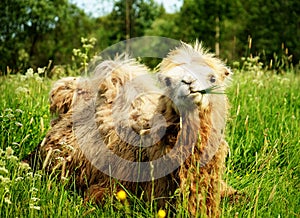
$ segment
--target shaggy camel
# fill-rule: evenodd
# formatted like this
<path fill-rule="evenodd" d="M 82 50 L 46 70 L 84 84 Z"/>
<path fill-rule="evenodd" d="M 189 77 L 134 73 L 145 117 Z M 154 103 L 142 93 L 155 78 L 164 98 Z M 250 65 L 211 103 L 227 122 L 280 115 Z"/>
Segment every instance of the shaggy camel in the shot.
<path fill-rule="evenodd" d="M 50 172 L 58 171 L 63 179 L 69 175 L 74 175 L 77 188 L 84 192 L 86 199 L 92 199 L 97 202 L 101 202 L 106 194 L 111 194 L 111 187 L 124 187 L 129 191 L 142 197 L 147 201 L 159 198 L 159 205 L 163 205 L 179 188 L 182 197 L 188 200 L 187 210 L 193 215 L 205 214 L 210 217 L 218 217 L 220 213 L 219 209 L 221 196 L 227 187 L 222 179 L 228 147 L 224 137 L 225 126 L 228 108 L 228 104 L 225 89 L 231 74 L 230 70 L 217 58 L 203 49 L 198 42 L 193 46 L 184 43 L 169 53 L 159 66 L 158 74 L 149 74 L 148 68 L 134 60 L 123 57 L 112 60 L 104 61 L 97 66 L 91 78 L 71 77 L 61 79 L 54 84 L 50 94 L 50 112 L 58 116 L 51 121 L 51 128 L 39 148 L 39 155 L 42 160 L 44 169 Z M 233 191 L 229 186 L 229 192 Z"/>

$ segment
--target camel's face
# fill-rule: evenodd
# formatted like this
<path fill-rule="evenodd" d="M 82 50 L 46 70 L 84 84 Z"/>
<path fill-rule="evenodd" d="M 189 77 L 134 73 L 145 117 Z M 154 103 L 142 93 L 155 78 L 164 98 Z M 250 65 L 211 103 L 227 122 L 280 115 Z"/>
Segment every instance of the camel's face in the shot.
<path fill-rule="evenodd" d="M 172 94 L 174 102 L 177 106 L 184 106 L 189 98 L 195 105 L 199 106 L 203 109 L 207 109 L 215 96 L 211 94 L 217 94 L 224 93 L 225 83 L 225 78 L 231 73 L 219 60 L 207 55 L 201 53 L 190 46 L 186 45 L 184 47 L 171 52 L 168 58 L 162 62 L 161 68 L 161 72 L 165 81 L 166 85 L 170 87 L 173 93 Z"/>
<path fill-rule="evenodd" d="M 172 95 L 175 96 L 174 100 L 178 102 L 173 102 L 177 105 L 185 104 L 186 98 L 191 100 L 198 106 L 202 106 L 205 110 L 209 105 L 209 91 L 213 92 L 213 89 L 217 89 L 220 84 L 217 80 L 217 76 L 215 71 L 211 68 L 205 65 L 198 65 L 195 63 L 190 64 L 184 64 L 176 67 L 169 71 L 163 75 L 166 76 L 166 80 L 170 80 L 171 87 L 173 91 Z"/>

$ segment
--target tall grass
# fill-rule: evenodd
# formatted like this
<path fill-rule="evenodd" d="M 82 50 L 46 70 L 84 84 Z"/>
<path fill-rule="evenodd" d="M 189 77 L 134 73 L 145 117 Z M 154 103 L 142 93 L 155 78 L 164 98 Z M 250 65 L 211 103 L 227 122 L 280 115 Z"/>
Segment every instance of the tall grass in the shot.
<path fill-rule="evenodd" d="M 227 139 L 232 154 L 227 159 L 227 170 L 225 176 L 227 182 L 240 192 L 238 199 L 225 198 L 222 202 L 222 217 L 300 217 L 300 122 L 300 76 L 293 73 L 278 75 L 265 71 L 260 67 L 256 68 L 252 67 L 236 71 L 228 94 L 231 104 L 227 130 Z M 41 142 L 49 127 L 50 118 L 48 102 L 48 94 L 52 81 L 29 71 L 25 76 L 17 75 L 0 77 L 0 212 L 0 217 L 130 217 L 156 217 L 157 209 L 154 205 L 147 204 L 128 193 L 126 202 L 117 201 L 115 196 L 111 196 L 103 205 L 98 206 L 86 203 L 80 194 L 72 186 L 68 187 L 53 175 L 46 175 L 41 171 L 34 172 L 28 166 L 20 161 Z M 167 206 L 177 213 L 176 217 L 187 217 L 187 214 L 180 203 L 176 209 L 174 205 Z M 170 215 L 168 208 L 166 216 Z"/>
<path fill-rule="evenodd" d="M 293 74 L 278 75 L 266 72 L 242 71 L 236 73 L 229 93 L 229 97 L 232 104 L 230 118 L 227 131 L 227 137 L 231 150 L 231 154 L 227 162 L 228 167 L 227 176 L 228 182 L 241 192 L 242 196 L 238 202 L 234 204 L 230 204 L 228 200 L 223 202 L 223 217 L 230 217 L 236 216 L 241 217 L 300 217 L 300 211 L 300 120 L 300 79 L 299 75 Z"/>

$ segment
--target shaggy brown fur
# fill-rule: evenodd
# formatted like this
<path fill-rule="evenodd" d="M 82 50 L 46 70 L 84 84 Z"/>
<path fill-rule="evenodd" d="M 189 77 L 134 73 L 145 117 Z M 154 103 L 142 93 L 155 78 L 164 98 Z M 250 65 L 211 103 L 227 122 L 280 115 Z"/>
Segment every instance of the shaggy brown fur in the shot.
<path fill-rule="evenodd" d="M 226 94 L 204 94 L 199 91 L 217 85 L 216 92 L 224 92 L 226 80 L 230 73 L 220 60 L 203 50 L 200 44 L 196 43 L 195 47 L 185 44 L 171 52 L 163 61 L 160 66 L 160 81 L 166 84 L 165 94 L 142 95 L 133 100 L 129 98 L 133 92 L 146 93 L 157 89 L 157 80 L 150 78 L 145 81 L 144 76 L 148 74 L 148 69 L 132 60 L 123 60 L 105 61 L 97 67 L 92 81 L 81 78 L 64 78 L 55 83 L 50 94 L 51 113 L 57 113 L 58 117 L 52 122 L 50 130 L 41 144 L 40 151 L 43 162 L 43 167 L 50 172 L 60 170 L 62 179 L 74 173 L 77 187 L 83 190 L 87 199 L 93 199 L 100 202 L 113 186 L 120 184 L 130 191 L 138 195 L 143 194 L 145 200 L 150 200 L 161 197 L 161 206 L 179 187 L 183 198 L 188 199 L 188 208 L 191 214 L 196 216 L 205 214 L 210 217 L 218 217 L 221 193 L 226 187 L 222 181 L 222 176 L 225 165 L 225 160 L 228 150 L 228 146 L 224 138 L 224 130 L 228 107 Z M 108 149 L 118 156 L 126 160 L 136 162 L 148 162 L 162 158 L 173 150 L 176 154 L 171 161 L 181 166 L 171 173 L 155 180 L 137 183 L 112 179 L 100 169 L 107 167 L 106 158 L 100 158 L 107 154 L 105 149 Z M 128 169 L 121 163 L 116 163 L 114 171 L 126 178 L 126 175 L 132 173 L 132 169 Z M 179 98 L 183 90 L 191 102 L 190 108 L 182 110 L 181 108 L 186 102 Z M 157 130 L 158 134 L 160 129 L 165 129 L 165 134 L 161 137 L 153 135 L 147 138 L 148 131 Z M 150 147 L 138 147 L 131 144 L 139 143 L 140 139 L 152 142 Z M 192 77 L 184 78 L 196 74 L 196 79 L 205 80 L 205 84 L 199 83 Z M 132 88 L 124 90 L 124 86 L 135 79 L 137 81 L 130 84 Z M 193 144 L 189 153 L 188 148 L 188 144 Z M 158 122 L 163 117 L 166 122 Z M 176 147 L 178 140 L 182 146 Z M 160 114 L 162 117 L 155 117 L 154 114 Z M 99 144 L 99 139 L 104 142 Z M 114 111 L 118 112 L 116 117 Z M 136 135 L 131 133 L 132 129 Z"/>

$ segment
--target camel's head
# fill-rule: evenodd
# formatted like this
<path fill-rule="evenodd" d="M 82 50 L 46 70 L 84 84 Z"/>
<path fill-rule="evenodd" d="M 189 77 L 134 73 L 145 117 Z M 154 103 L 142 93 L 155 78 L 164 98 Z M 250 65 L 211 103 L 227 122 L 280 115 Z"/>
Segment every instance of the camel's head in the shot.
<path fill-rule="evenodd" d="M 178 106 L 183 106 L 188 98 L 195 104 L 203 109 L 208 108 L 212 100 L 213 94 L 220 94 L 224 93 L 227 79 L 231 73 L 229 69 L 218 59 L 203 49 L 200 43 L 196 42 L 194 47 L 184 43 L 178 48 L 170 52 L 168 56 L 162 62 L 160 66 L 161 76 L 165 83 L 171 90 L 174 103 Z"/>
<path fill-rule="evenodd" d="M 182 134 L 188 133 L 186 138 L 189 138 L 189 134 L 193 132 L 192 125 L 194 123 L 200 122 L 201 149 L 200 166 L 203 166 L 211 160 L 217 151 L 224 138 L 224 131 L 228 107 L 227 104 L 227 98 L 225 94 L 226 82 L 230 76 L 231 72 L 218 58 L 204 50 L 198 42 L 193 46 L 183 43 L 180 47 L 170 52 L 168 56 L 164 58 L 160 66 L 160 79 L 165 85 L 168 94 L 172 99 L 172 110 L 168 111 L 174 111 L 182 118 L 184 114 L 185 122 L 182 126 L 187 126 L 183 128 Z M 185 139 L 183 134 L 182 139 Z"/>

